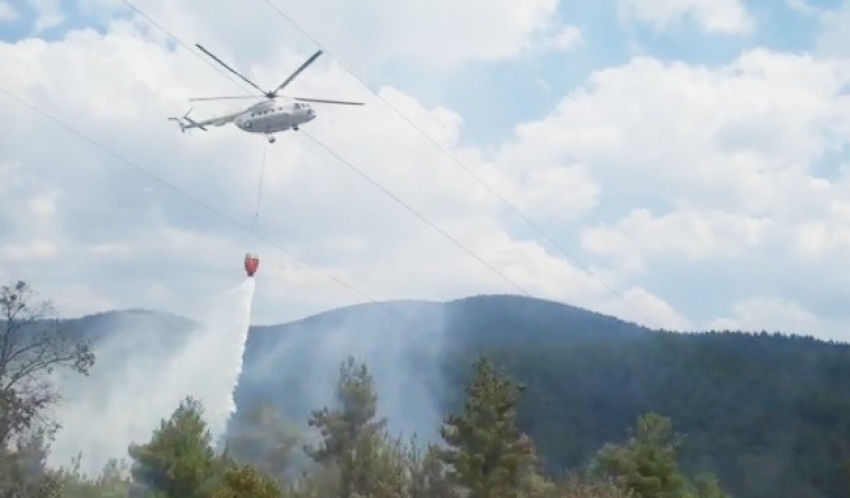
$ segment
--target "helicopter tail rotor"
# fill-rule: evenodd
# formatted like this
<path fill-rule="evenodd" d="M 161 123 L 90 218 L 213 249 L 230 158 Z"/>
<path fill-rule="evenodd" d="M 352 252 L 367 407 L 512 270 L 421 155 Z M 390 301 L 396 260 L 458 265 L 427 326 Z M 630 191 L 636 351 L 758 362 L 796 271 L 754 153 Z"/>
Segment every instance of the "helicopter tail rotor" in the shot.
<path fill-rule="evenodd" d="M 207 131 L 207 128 L 199 124 L 199 123 L 188 117 L 192 110 L 191 108 L 181 117 L 169 117 L 168 120 L 172 120 L 177 122 L 181 130 L 184 134 L 186 129 L 192 127 L 196 127 L 202 129 L 203 131 Z"/>

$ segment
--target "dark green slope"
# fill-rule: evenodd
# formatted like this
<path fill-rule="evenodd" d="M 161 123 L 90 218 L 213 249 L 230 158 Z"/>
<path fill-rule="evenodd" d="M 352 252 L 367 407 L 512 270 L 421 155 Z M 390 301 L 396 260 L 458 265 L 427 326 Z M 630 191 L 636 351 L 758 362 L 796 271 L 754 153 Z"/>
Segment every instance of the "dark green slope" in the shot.
<path fill-rule="evenodd" d="M 370 315 L 369 326 L 379 327 L 386 336 L 410 334 L 411 328 L 430 329 L 435 338 L 443 331 L 443 351 L 438 361 L 445 386 L 441 391 L 441 411 L 458 406 L 469 362 L 479 351 L 491 354 L 529 388 L 522 409 L 522 424 L 534 437 L 552 472 L 584 465 L 605 442 L 628 438 L 627 429 L 640 414 L 653 410 L 670 417 L 685 436 L 683 452 L 686 468 L 715 472 L 735 495 L 755 498 L 780 496 L 811 497 L 849 496 L 844 470 L 850 462 L 850 354 L 849 346 L 775 334 L 750 334 L 723 332 L 681 334 L 657 332 L 607 316 L 556 303 L 511 296 L 477 296 L 440 305 L 432 303 L 405 303 L 402 307 L 418 318 L 399 324 L 386 309 L 400 310 L 395 304 L 371 305 L 331 312 L 300 323 L 260 330 L 251 336 L 250 355 L 260 355 L 260 336 L 288 334 L 311 338 L 319 346 L 329 332 L 324 323 L 343 328 L 347 322 L 361 324 L 357 314 Z"/>
<path fill-rule="evenodd" d="M 476 353 L 488 352 L 528 387 L 520 421 L 534 438 L 552 472 L 583 466 L 606 441 L 622 441 L 638 415 L 652 410 L 672 418 L 677 429 L 685 434 L 684 463 L 689 469 L 713 471 L 736 497 L 850 497 L 850 347 L 806 338 L 724 332 L 693 334 L 661 333 L 571 306 L 514 296 L 479 296 L 445 303 L 408 301 L 356 306 L 335 310 L 285 325 L 251 328 L 236 400 L 241 408 L 257 398 L 273 399 L 296 421 L 305 422 L 310 409 L 328 402 L 339 363 L 349 353 L 363 358 L 374 371 L 382 406 L 394 416 L 393 427 L 408 432 L 430 426 L 434 430 L 441 414 L 458 405 L 468 367 Z M 171 316 L 168 327 L 172 330 L 191 328 Z"/>

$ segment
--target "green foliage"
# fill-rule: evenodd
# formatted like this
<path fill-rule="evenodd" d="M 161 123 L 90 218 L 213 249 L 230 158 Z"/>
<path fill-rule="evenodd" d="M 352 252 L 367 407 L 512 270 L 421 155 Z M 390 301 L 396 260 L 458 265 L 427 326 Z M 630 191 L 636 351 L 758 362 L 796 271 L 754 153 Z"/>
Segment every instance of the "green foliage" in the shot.
<path fill-rule="evenodd" d="M 16 439 L 14 447 L 10 449 L 4 446 L 0 447 L 0 498 L 59 498 L 62 487 L 60 480 L 54 473 L 46 469 L 45 463 L 47 455 L 47 449 L 40 434 L 36 433 Z"/>
<path fill-rule="evenodd" d="M 518 423 L 534 440 L 548 473 L 584 466 L 605 443 L 627 438 L 629 426 L 645 412 L 660 412 L 674 420 L 678 431 L 687 436 L 679 446 L 680 468 L 691 475 L 704 471 L 715 474 L 729 495 L 752 498 L 772 498 L 779 496 L 822 498 L 850 496 L 850 483 L 844 471 L 850 461 L 850 419 L 846 416 L 850 393 L 846 364 L 850 366 L 850 346 L 824 343 L 805 338 L 763 334 L 751 335 L 727 332 L 684 334 L 647 332 L 624 338 L 599 328 L 591 335 L 569 327 L 542 339 L 531 331 L 508 346 L 488 348 L 492 357 L 529 388 L 518 409 Z M 455 348 L 446 362 L 452 383 L 460 386 L 458 366 L 472 354 L 472 346 L 467 350 Z M 509 334 L 499 329 L 496 336 Z"/>
<path fill-rule="evenodd" d="M 599 452 L 591 464 L 591 472 L 600 477 L 612 478 L 622 489 L 630 491 L 635 498 L 727 498 L 717 479 L 710 475 L 702 475 L 692 481 L 683 472 L 679 466 L 679 450 L 681 446 L 680 438 L 673 430 L 672 420 L 655 413 L 648 413 L 638 418 L 632 437 L 623 444 L 606 444 Z"/>
<path fill-rule="evenodd" d="M 550 488 L 549 492 L 542 496 L 546 498 L 635 498 L 634 493 L 627 489 L 616 485 L 613 481 L 606 479 L 591 479 L 586 476 L 575 474 L 568 474 L 562 481 L 557 483 Z"/>
<path fill-rule="evenodd" d="M 688 484 L 688 488 L 685 495 L 685 498 L 728 498 L 727 494 L 723 489 L 717 478 L 712 476 L 700 476 L 693 480 L 693 482 Z"/>
<path fill-rule="evenodd" d="M 44 467 L 50 442 L 58 426 L 50 417 L 50 409 L 62 398 L 48 378 L 58 369 L 86 375 L 96 359 L 89 344 L 68 333 L 54 317 L 55 310 L 49 300 L 38 301 L 33 290 L 22 280 L 0 287 L 0 498 L 24 497 L 45 498 L 58 496 L 61 491 L 61 478 Z"/>
<path fill-rule="evenodd" d="M 280 486 L 274 478 L 249 465 L 238 465 L 227 468 L 210 498 L 282 498 L 284 494 Z"/>
<path fill-rule="evenodd" d="M 671 420 L 651 412 L 639 418 L 634 435 L 624 445 L 607 444 L 600 451 L 593 465 L 596 472 L 612 476 L 619 484 L 635 493 L 636 498 L 676 498 L 682 494 L 687 483 L 678 467 L 677 454 L 679 443 L 672 429 Z"/>
<path fill-rule="evenodd" d="M 325 465 L 334 464 L 339 470 L 340 497 L 349 498 L 355 493 L 363 494 L 366 487 L 364 475 L 376 456 L 376 447 L 386 424 L 385 419 L 376 419 L 377 409 L 377 397 L 372 376 L 365 365 L 350 357 L 341 366 L 336 392 L 339 407 L 334 409 L 326 407 L 313 411 L 309 425 L 318 429 L 323 441 L 318 447 L 305 446 L 306 453 L 318 463 Z"/>
<path fill-rule="evenodd" d="M 293 470 L 299 443 L 303 437 L 282 415 L 274 406 L 266 402 L 259 402 L 238 415 L 226 434 L 226 446 L 228 456 L 237 462 L 250 465 L 260 471 L 276 478 L 280 484 L 293 476 Z"/>
<path fill-rule="evenodd" d="M 128 498 L 130 489 L 129 468 L 126 462 L 111 459 L 106 463 L 100 475 L 93 479 L 84 476 L 80 470 L 81 454 L 72 460 L 71 467 L 60 469 L 56 474 L 62 489 L 62 497 L 67 498 Z"/>
<path fill-rule="evenodd" d="M 163 420 L 149 442 L 142 445 L 132 444 L 129 448 L 129 455 L 134 461 L 130 471 L 134 480 L 166 498 L 203 498 L 211 487 L 223 463 L 215 454 L 211 444 L 212 437 L 203 418 L 203 408 L 199 402 L 191 397 L 186 397 L 180 404 L 168 421 Z"/>
<path fill-rule="evenodd" d="M 499 374 L 491 360 L 481 357 L 474 362 L 474 378 L 466 390 L 466 398 L 462 414 L 449 414 L 440 432 L 448 447 L 440 452 L 440 459 L 450 467 L 448 479 L 466 491 L 470 498 L 488 498 L 516 496 L 522 484 L 523 478 L 531 472 L 536 461 L 533 444 L 516 425 L 516 408 L 522 388 L 507 377 Z"/>
<path fill-rule="evenodd" d="M 542 326 L 539 310 L 523 311 L 537 320 L 527 335 L 515 333 L 524 323 L 501 320 L 505 300 L 478 316 L 491 328 L 468 323 L 481 337 L 447 347 L 455 355 L 443 358 L 448 365 L 466 365 L 471 351 L 482 345 L 491 346 L 491 359 L 478 358 L 462 399 L 443 408 L 450 413 L 440 430 L 446 447 L 428 446 L 425 450 L 387 434 L 385 420 L 377 418 L 378 399 L 369 369 L 351 357 L 341 365 L 335 407 L 314 411 L 307 424 L 319 431 L 320 445 L 303 447 L 315 468 L 297 479 L 292 471 L 302 438 L 271 405 L 250 406 L 228 433 L 226 457 L 215 456 L 200 404 L 187 397 L 144 445 L 131 445 L 133 487 L 145 487 L 145 497 L 228 498 L 240 496 L 308 498 L 727 498 L 727 488 L 734 496 L 821 498 L 850 496 L 850 383 L 850 347 L 776 335 L 632 333 L 627 326 L 609 320 L 611 335 L 593 318 L 584 315 L 574 330 L 564 330 L 563 322 Z M 34 320 L 50 307 L 22 306 L 28 287 L 22 284 L 2 288 L 6 319 L 0 319 L 0 389 L 0 418 L 0 437 L 19 445 L 0 453 L 0 497 L 126 498 L 132 495 L 129 475 L 114 461 L 96 478 L 83 477 L 77 468 L 55 471 L 44 468 L 51 428 L 36 424 L 60 393 L 40 390 L 40 376 L 60 367 L 85 373 L 95 357 L 53 322 Z M 49 343 L 68 354 L 31 376 L 25 363 L 15 363 L 33 348 Z M 532 389 L 522 397 L 520 384 L 496 369 L 496 362 Z M 593 455 L 593 472 L 571 473 L 562 480 L 552 475 L 585 467 Z M 537 447 L 542 449 L 548 473 L 537 468 Z M 16 354 L 8 353 L 7 338 L 25 349 Z M 672 421 L 688 436 L 686 441 L 673 432 Z M 709 471 L 720 476 L 691 478 L 698 471 Z M 624 431 L 636 419 L 635 428 L 627 438 Z M 32 342 L 31 337 L 49 338 L 55 342 Z M 36 333 L 20 334 L 22 324 Z"/>
<path fill-rule="evenodd" d="M 35 294 L 28 284 L 20 280 L 12 284 L 0 286 L 0 446 L 5 446 L 17 435 L 35 429 L 34 424 L 39 423 L 49 430 L 58 427 L 47 416 L 47 410 L 60 399 L 59 394 L 46 379 L 58 368 L 86 375 L 96 359 L 88 342 L 81 340 L 62 328 L 54 317 L 55 310 L 50 300 L 36 301 Z"/>

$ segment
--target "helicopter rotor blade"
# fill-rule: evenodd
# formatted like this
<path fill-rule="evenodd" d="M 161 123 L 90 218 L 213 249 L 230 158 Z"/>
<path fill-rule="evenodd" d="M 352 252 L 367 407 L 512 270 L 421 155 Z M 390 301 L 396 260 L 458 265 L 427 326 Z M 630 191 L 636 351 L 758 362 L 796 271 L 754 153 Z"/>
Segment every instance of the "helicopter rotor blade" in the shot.
<path fill-rule="evenodd" d="M 262 94 L 267 95 L 268 93 L 246 77 L 236 71 L 224 62 L 201 45 L 196 43 L 195 45 L 201 50 L 220 64 L 225 68 L 243 80 L 262 93 Z"/>
<path fill-rule="evenodd" d="M 205 97 L 191 98 L 187 100 L 192 101 L 205 101 L 222 100 L 245 99 L 262 99 L 266 97 L 262 96 L 220 96 L 218 97 Z"/>
<path fill-rule="evenodd" d="M 321 99 L 301 97 L 291 97 L 295 100 L 304 102 L 325 103 L 331 104 L 352 105 L 366 105 L 362 102 L 344 101 L 337 100 Z"/>
<path fill-rule="evenodd" d="M 322 50 L 319 50 L 309 58 L 282 83 L 273 91 L 269 94 L 275 95 L 286 86 L 290 83 L 303 71 L 319 57 L 323 53 Z"/>

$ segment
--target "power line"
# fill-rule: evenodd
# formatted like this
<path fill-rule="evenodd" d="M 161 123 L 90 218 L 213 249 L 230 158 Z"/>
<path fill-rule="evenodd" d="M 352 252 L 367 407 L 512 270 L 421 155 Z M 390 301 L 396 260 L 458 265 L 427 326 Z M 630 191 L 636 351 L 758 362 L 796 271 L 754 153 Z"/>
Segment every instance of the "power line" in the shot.
<path fill-rule="evenodd" d="M 459 167 L 469 174 L 473 179 L 483 186 L 514 212 L 539 234 L 592 277 L 650 323 L 656 323 L 613 288 L 598 277 L 523 213 L 460 161 L 426 132 L 403 114 L 393 105 L 370 87 L 359 75 L 349 68 L 337 57 L 331 54 L 334 59 L 350 74 L 356 78 L 368 91 L 374 95 L 433 144 Z M 323 143 L 308 134 L 312 141 L 323 148 L 416 216 L 487 267 L 526 296 L 532 296 L 529 292 L 479 255 L 405 203 L 390 191 L 381 185 Z M 177 36 L 127 0 L 123 0 L 124 3 L 197 57 L 226 77 L 247 94 L 253 94 L 231 75 L 195 51 Z M 305 30 L 299 24 L 268 0 L 264 0 L 273 10 L 289 22 L 316 45 L 326 51 L 325 47 Z"/>
<path fill-rule="evenodd" d="M 229 73 L 224 71 L 221 67 L 213 63 L 207 58 L 202 56 L 191 47 L 185 43 L 166 28 L 157 22 L 152 18 L 127 0 L 123 0 L 123 3 L 140 15 L 157 28 L 166 34 L 179 44 L 189 51 L 190 53 L 198 58 L 218 72 L 226 77 L 232 82 L 238 86 L 247 94 L 252 95 L 254 92 L 247 90 L 240 81 L 235 80 L 233 76 Z"/>
<path fill-rule="evenodd" d="M 312 142 L 322 148 L 328 153 L 344 164 L 422 221 L 441 234 L 458 247 L 477 260 L 523 294 L 530 297 L 534 296 L 515 281 L 446 231 L 423 215 L 374 179 L 322 142 L 302 130 Z M 191 53 L 212 65 L 208 60 L 197 53 L 187 44 L 163 26 L 155 21 L 149 16 L 133 5 L 127 0 L 122 0 L 130 7 L 185 48 L 189 49 Z M 232 79 L 231 75 L 214 66 L 220 73 L 225 75 L 244 90 L 241 84 Z"/>
<path fill-rule="evenodd" d="M 404 207 L 415 216 L 441 234 L 458 247 L 476 259 L 522 293 L 530 297 L 534 297 L 528 291 L 497 268 L 488 262 L 482 257 L 439 226 L 430 220 L 379 183 L 370 177 L 350 162 L 337 153 L 332 149 L 302 129 L 299 133 L 307 137 L 314 143 L 333 156 L 352 170 L 378 188 L 391 198 Z"/>
<path fill-rule="evenodd" d="M 371 93 L 380 100 L 436 147 L 454 163 L 463 170 L 498 199 L 518 216 L 539 235 L 556 248 L 566 257 L 581 268 L 588 274 L 650 323 L 658 324 L 627 300 L 624 295 L 605 282 L 549 235 L 518 208 L 476 174 L 473 170 L 462 163 L 450 152 L 424 130 L 400 111 L 396 107 L 377 92 L 361 77 L 336 56 L 329 52 L 316 38 L 311 35 L 292 18 L 281 10 L 269 0 L 262 0 L 271 8 L 316 45 L 324 51 L 329 53 L 340 65 L 343 69 L 356 79 Z"/>
<path fill-rule="evenodd" d="M 303 265 L 319 273 L 323 274 L 340 285 L 374 303 L 377 302 L 375 298 L 324 269 L 310 264 L 297 256 L 292 252 L 257 233 L 219 210 L 170 183 L 160 176 L 137 163 L 123 156 L 117 152 L 96 140 L 89 137 L 75 128 L 0 86 L 0 91 L 21 105 L 26 107 L 58 125 L 79 138 L 87 142 L 92 146 L 106 153 L 177 193 L 235 226 L 245 231 L 274 248 L 286 254 Z"/>
<path fill-rule="evenodd" d="M 1 86 L 0 91 L 14 101 L 58 125 L 94 147 L 117 159 L 122 163 L 129 166 L 219 217 L 293 259 L 309 269 L 322 274 L 339 285 L 364 298 L 371 304 L 377 305 L 378 309 L 413 326 L 419 326 L 416 321 L 395 308 L 383 306 L 375 297 L 329 272 L 307 262 L 288 250 L 256 232 L 255 230 L 244 225 L 164 179 L 160 176 L 83 133 L 75 128 L 27 101 Z"/>

